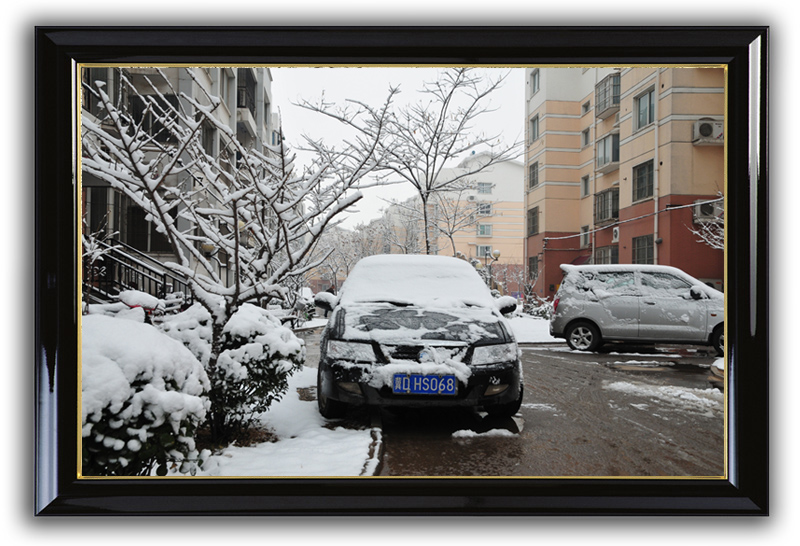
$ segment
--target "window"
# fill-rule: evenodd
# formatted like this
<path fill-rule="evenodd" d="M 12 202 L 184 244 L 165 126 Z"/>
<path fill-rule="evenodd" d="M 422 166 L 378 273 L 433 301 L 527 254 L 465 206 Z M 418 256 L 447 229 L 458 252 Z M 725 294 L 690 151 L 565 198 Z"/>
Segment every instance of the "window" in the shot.
<path fill-rule="evenodd" d="M 619 262 L 618 254 L 619 248 L 616 244 L 612 246 L 600 247 L 595 250 L 595 254 L 594 263 L 603 265 L 608 264 L 618 264 Z"/>
<path fill-rule="evenodd" d="M 530 121 L 529 138 L 529 142 L 532 143 L 539 138 L 539 117 L 538 115 L 531 119 Z"/>
<path fill-rule="evenodd" d="M 528 236 L 535 235 L 539 233 L 539 207 L 535 207 L 527 211 Z"/>
<path fill-rule="evenodd" d="M 612 188 L 595 194 L 595 208 L 594 213 L 595 223 L 600 223 L 618 219 L 619 215 L 619 192 L 618 188 Z"/>
<path fill-rule="evenodd" d="M 684 280 L 674 275 L 665 273 L 658 273 L 642 272 L 641 280 L 643 287 L 652 289 L 658 291 L 661 296 L 683 297 L 688 293 L 691 288 L 691 284 Z"/>
<path fill-rule="evenodd" d="M 535 94 L 539 91 L 540 87 L 540 74 L 539 69 L 535 69 L 532 73 L 530 82 L 531 86 L 531 95 Z"/>
<path fill-rule="evenodd" d="M 590 129 L 588 128 L 582 132 L 581 137 L 581 146 L 584 147 L 588 146 L 591 142 L 590 135 Z"/>
<path fill-rule="evenodd" d="M 538 186 L 539 180 L 539 166 L 538 162 L 537 162 L 529 166 L 529 188 L 533 188 Z"/>
<path fill-rule="evenodd" d="M 585 275 L 587 281 L 586 286 L 591 288 L 618 294 L 635 294 L 636 290 L 634 272 L 605 272 L 593 274 L 587 272 Z"/>
<path fill-rule="evenodd" d="M 595 90 L 595 106 L 596 116 L 602 120 L 619 110 L 620 98 L 620 74 L 616 73 L 608 76 L 598 84 Z"/>
<path fill-rule="evenodd" d="M 492 255 L 492 245 L 478 245 L 476 250 L 478 258 L 491 257 Z"/>
<path fill-rule="evenodd" d="M 173 119 L 172 110 L 180 110 L 179 97 L 173 94 L 164 94 L 162 98 L 155 95 L 133 96 L 129 104 L 132 118 L 136 124 L 140 124 L 143 131 L 149 135 L 153 136 L 153 140 L 161 143 L 172 142 L 176 140 L 172 132 L 162 123 L 165 118 Z"/>
<path fill-rule="evenodd" d="M 653 197 L 654 176 L 653 161 L 651 160 L 633 168 L 633 202 L 648 198 Z"/>
<path fill-rule="evenodd" d="M 588 113 L 591 109 L 591 105 L 590 101 L 586 101 L 582 106 L 582 115 L 584 115 Z"/>
<path fill-rule="evenodd" d="M 220 68 L 220 98 L 227 107 L 229 102 L 229 97 L 230 77 L 228 73 L 228 69 L 224 68 Z"/>
<path fill-rule="evenodd" d="M 492 203 L 478 203 L 477 207 L 477 211 L 479 216 L 490 216 L 492 213 Z"/>
<path fill-rule="evenodd" d="M 480 194 L 491 194 L 492 192 L 492 183 L 480 182 L 477 185 L 477 192 Z"/>
<path fill-rule="evenodd" d="M 589 226 L 582 226 L 581 229 L 580 245 L 583 248 L 590 246 L 590 242 L 591 238 L 589 232 Z"/>
<path fill-rule="evenodd" d="M 590 176 L 586 175 L 581 178 L 581 197 L 587 197 L 590 193 Z"/>
<path fill-rule="evenodd" d="M 157 231 L 154 224 L 146 220 L 146 214 L 144 210 L 135 204 L 126 196 L 124 198 L 125 218 L 127 242 L 131 246 L 143 252 L 170 252 L 172 249 L 167 237 Z M 172 208 L 169 214 L 175 219 L 177 215 L 177 208 Z"/>
<path fill-rule="evenodd" d="M 607 136 L 599 141 L 597 144 L 596 158 L 597 168 L 599 169 L 610 166 L 619 162 L 619 134 L 613 134 Z"/>
<path fill-rule="evenodd" d="M 633 250 L 632 263 L 637 264 L 654 264 L 653 247 L 653 235 L 647 235 L 633 238 L 632 243 Z"/>
<path fill-rule="evenodd" d="M 480 237 L 488 237 L 492 236 L 492 224 L 477 224 L 477 235 Z"/>
<path fill-rule="evenodd" d="M 538 255 L 533 257 L 529 257 L 528 270 L 529 268 L 529 279 L 534 280 L 538 278 L 539 272 L 539 259 Z"/>
<path fill-rule="evenodd" d="M 635 99 L 635 109 L 636 115 L 635 122 L 636 124 L 635 129 L 639 129 L 654 122 L 655 108 L 655 90 L 651 88 L 650 90 Z"/>
<path fill-rule="evenodd" d="M 201 126 L 201 131 L 202 147 L 206 154 L 213 156 L 214 154 L 214 146 L 216 138 L 216 129 L 209 123 L 204 121 Z"/>

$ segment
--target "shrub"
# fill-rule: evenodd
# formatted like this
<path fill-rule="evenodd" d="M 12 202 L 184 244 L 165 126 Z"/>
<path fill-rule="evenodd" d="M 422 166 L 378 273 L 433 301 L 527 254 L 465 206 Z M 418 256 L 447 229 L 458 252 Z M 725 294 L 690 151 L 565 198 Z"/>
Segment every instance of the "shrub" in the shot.
<path fill-rule="evenodd" d="M 211 405 L 208 416 L 208 424 L 214 438 L 223 443 L 233 440 L 247 430 L 260 413 L 266 411 L 273 402 L 280 400 L 288 388 L 288 378 L 295 371 L 301 368 L 305 359 L 305 343 L 295 336 L 291 329 L 284 326 L 266 310 L 251 304 L 243 304 L 223 327 L 218 357 L 215 362 L 211 361 L 211 316 L 197 303 L 185 312 L 168 319 L 163 326 L 165 333 L 184 343 L 205 366 L 211 385 L 209 396 Z"/>
<path fill-rule="evenodd" d="M 164 476 L 173 464 L 179 472 L 192 472 L 198 456 L 193 438 L 196 427 L 205 419 L 209 403 L 204 394 L 211 387 L 205 371 L 191 352 L 150 325 L 98 315 L 83 316 L 82 342 L 82 463 L 84 475 L 150 475 L 153 471 Z"/>

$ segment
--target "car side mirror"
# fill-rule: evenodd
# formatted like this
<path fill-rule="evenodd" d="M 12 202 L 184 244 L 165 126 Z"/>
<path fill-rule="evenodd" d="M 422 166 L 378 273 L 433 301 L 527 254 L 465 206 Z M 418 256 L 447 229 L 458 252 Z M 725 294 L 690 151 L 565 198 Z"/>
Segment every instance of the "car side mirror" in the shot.
<path fill-rule="evenodd" d="M 326 311 L 332 311 L 337 301 L 337 296 L 329 292 L 320 292 L 314 296 L 314 302 L 315 306 L 320 308 Z"/>
<path fill-rule="evenodd" d="M 698 287 L 697 286 L 693 286 L 690 290 L 690 294 L 693 299 L 695 300 L 699 300 L 704 298 L 704 291 Z"/>
<path fill-rule="evenodd" d="M 495 304 L 499 310 L 502 315 L 508 315 L 516 311 L 518 303 L 515 297 L 509 296 L 503 296 L 495 300 Z"/>

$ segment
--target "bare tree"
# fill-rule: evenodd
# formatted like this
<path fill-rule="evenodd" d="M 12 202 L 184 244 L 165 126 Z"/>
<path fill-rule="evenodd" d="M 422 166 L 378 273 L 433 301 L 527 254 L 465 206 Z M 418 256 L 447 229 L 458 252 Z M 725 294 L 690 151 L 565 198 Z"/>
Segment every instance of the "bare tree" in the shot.
<path fill-rule="evenodd" d="M 506 75 L 493 79 L 482 77 L 475 68 L 449 68 L 442 71 L 436 81 L 425 83 L 422 92 L 428 100 L 402 107 L 386 118 L 385 130 L 378 143 L 382 160 L 380 167 L 380 183 L 410 183 L 416 190 L 422 205 L 425 252 L 431 254 L 434 244 L 432 240 L 437 230 L 430 227 L 429 207 L 438 193 L 453 188 L 460 182 L 498 162 L 516 158 L 522 151 L 521 143 L 517 142 L 509 146 L 502 144 L 498 135 L 473 134 L 476 122 L 481 115 L 491 112 L 488 102 L 492 92 L 501 87 Z M 363 109 L 371 111 L 366 105 L 351 100 L 360 107 L 354 110 L 336 109 L 330 104 L 304 101 L 299 105 L 329 116 L 356 130 L 360 137 L 372 141 L 376 140 L 375 127 L 358 123 L 358 114 Z M 478 162 L 454 176 L 440 176 L 448 163 L 477 148 L 487 148 L 485 161 Z"/>
<path fill-rule="evenodd" d="M 216 367 L 223 337 L 223 329 L 242 304 L 284 297 L 282 282 L 288 276 L 299 276 L 320 264 L 308 259 L 318 239 L 336 216 L 361 198 L 361 193 L 353 190 L 360 180 L 383 163 L 379 142 L 384 137 L 386 117 L 392 95 L 381 109 L 373 110 L 358 119 L 370 132 L 338 150 L 310 139 L 307 146 L 317 154 L 312 166 L 300 173 L 293 165 L 294 157 L 282 142 L 263 151 L 244 147 L 233 130 L 214 115 L 222 100 L 208 92 L 190 69 L 184 70 L 201 92 L 199 98 L 175 91 L 161 70 L 139 90 L 123 73 L 120 79 L 130 98 L 141 102 L 143 112 L 138 117 L 109 97 L 100 81 L 83 91 L 93 93 L 102 105 L 106 117 L 98 122 L 83 117 L 83 170 L 107 182 L 144 211 L 146 217 L 169 242 L 175 261 L 163 264 L 169 271 L 186 277 L 194 297 L 212 316 L 211 354 L 207 366 L 210 372 Z M 219 132 L 220 152 L 214 156 L 203 147 L 202 132 L 207 127 Z M 219 273 L 222 264 L 233 273 L 230 284 Z M 173 97 L 164 96 L 165 87 Z"/>

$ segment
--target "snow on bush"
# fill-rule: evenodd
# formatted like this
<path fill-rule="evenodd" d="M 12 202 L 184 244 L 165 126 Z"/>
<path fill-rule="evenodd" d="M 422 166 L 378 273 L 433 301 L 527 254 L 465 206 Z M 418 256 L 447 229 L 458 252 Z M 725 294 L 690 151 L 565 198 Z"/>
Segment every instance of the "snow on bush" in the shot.
<path fill-rule="evenodd" d="M 211 384 L 209 395 L 212 405 L 209 414 L 209 424 L 216 437 L 231 441 L 238 433 L 248 428 L 257 414 L 266 411 L 273 402 L 279 400 L 287 390 L 289 376 L 301 367 L 305 359 L 305 343 L 266 310 L 251 304 L 243 304 L 223 327 L 220 347 L 216 361 L 211 361 L 212 324 L 210 314 L 197 303 L 184 312 L 167 318 L 162 325 L 165 333 L 187 346 L 206 368 Z"/>
<path fill-rule="evenodd" d="M 181 463 L 181 471 L 191 472 L 198 456 L 193 438 L 195 429 L 206 417 L 209 402 L 204 396 L 210 385 L 204 369 L 190 351 L 151 326 L 134 321 L 117 319 L 101 315 L 83 316 L 82 337 L 82 444 L 83 474 L 88 475 L 150 475 L 154 469 L 160 476 L 166 474 L 169 463 Z"/>

